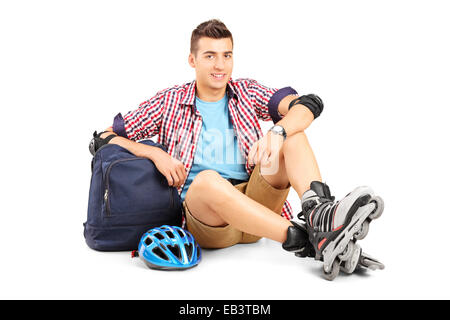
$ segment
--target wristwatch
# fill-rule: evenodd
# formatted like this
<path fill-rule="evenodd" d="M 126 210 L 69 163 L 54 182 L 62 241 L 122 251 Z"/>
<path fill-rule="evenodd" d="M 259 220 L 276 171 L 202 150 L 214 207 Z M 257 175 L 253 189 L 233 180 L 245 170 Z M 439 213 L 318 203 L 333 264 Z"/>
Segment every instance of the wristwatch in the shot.
<path fill-rule="evenodd" d="M 285 129 L 280 125 L 275 125 L 268 131 L 270 131 L 275 134 L 284 136 L 283 137 L 283 141 L 286 140 L 287 135 Z"/>

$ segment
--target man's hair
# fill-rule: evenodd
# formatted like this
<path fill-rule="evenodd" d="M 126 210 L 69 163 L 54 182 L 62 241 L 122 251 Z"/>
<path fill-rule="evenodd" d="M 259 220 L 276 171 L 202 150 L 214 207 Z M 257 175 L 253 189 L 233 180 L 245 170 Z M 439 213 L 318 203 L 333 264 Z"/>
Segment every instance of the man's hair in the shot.
<path fill-rule="evenodd" d="M 203 37 L 207 37 L 217 39 L 230 38 L 233 45 L 233 38 L 231 32 L 227 28 L 224 23 L 217 19 L 211 19 L 213 20 L 206 21 L 198 25 L 193 31 L 191 37 L 191 41 L 190 52 L 196 55 L 198 48 L 198 40 Z"/>

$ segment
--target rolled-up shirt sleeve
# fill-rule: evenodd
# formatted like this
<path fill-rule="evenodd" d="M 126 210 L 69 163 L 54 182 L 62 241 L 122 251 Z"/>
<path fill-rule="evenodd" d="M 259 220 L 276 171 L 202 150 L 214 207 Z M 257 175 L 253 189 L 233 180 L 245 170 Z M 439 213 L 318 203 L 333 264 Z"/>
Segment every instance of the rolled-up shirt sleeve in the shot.
<path fill-rule="evenodd" d="M 275 124 L 282 119 L 282 115 L 278 111 L 278 107 L 281 100 L 285 97 L 289 95 L 296 95 L 297 91 L 290 87 L 285 87 L 280 89 L 270 88 L 261 84 L 254 80 L 250 80 L 248 89 L 250 96 L 251 101 L 255 108 L 258 119 L 265 121 L 272 120 Z"/>
<path fill-rule="evenodd" d="M 121 113 L 115 116 L 113 124 L 113 131 L 117 134 L 134 141 L 151 138 L 160 132 L 162 118 L 164 106 L 164 96 L 163 92 L 160 92 L 150 99 L 140 104 L 138 109 L 127 112 L 123 117 Z"/>

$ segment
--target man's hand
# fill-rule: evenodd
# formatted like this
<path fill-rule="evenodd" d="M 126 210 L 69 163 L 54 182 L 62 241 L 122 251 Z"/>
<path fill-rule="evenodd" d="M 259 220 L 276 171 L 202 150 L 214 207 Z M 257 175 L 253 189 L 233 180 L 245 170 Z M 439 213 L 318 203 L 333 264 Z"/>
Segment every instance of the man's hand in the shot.
<path fill-rule="evenodd" d="M 259 164 L 263 166 L 267 165 L 273 162 L 278 156 L 281 149 L 284 141 L 283 136 L 273 133 L 269 131 L 264 137 L 254 143 L 251 148 L 248 157 L 248 161 L 250 165 L 256 164 L 255 165 Z"/>
<path fill-rule="evenodd" d="M 187 174 L 183 163 L 180 161 L 174 158 L 165 151 L 158 148 L 154 148 L 151 157 L 152 158 L 148 157 L 155 165 L 160 172 L 164 175 L 168 182 L 168 186 L 173 186 L 177 188 L 181 187 L 184 183 L 187 178 Z"/>

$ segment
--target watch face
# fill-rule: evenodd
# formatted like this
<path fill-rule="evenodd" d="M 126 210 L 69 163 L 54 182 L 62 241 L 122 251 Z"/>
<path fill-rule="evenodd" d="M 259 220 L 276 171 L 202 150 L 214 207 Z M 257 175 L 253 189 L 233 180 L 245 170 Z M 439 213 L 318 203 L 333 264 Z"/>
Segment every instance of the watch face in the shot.
<path fill-rule="evenodd" d="M 274 126 L 272 129 L 272 131 L 278 134 L 282 134 L 283 132 L 283 130 L 281 126 Z"/>
<path fill-rule="evenodd" d="M 283 127 L 278 125 L 276 125 L 274 126 L 269 130 L 278 135 L 284 136 L 283 137 L 283 139 L 286 139 L 286 135 L 285 131 Z"/>

